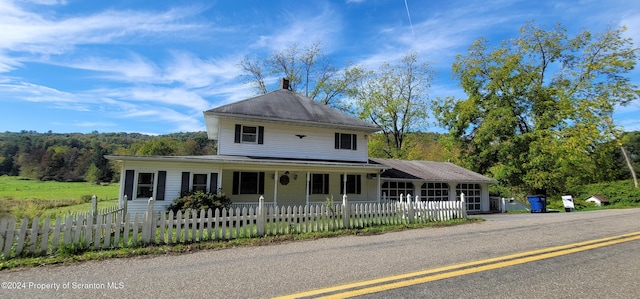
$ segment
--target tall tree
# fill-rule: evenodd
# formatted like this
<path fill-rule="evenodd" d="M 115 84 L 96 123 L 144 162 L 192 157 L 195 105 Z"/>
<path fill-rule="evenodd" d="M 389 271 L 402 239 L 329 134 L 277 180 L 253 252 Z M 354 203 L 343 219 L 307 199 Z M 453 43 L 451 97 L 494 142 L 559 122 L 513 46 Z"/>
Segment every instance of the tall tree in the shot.
<path fill-rule="evenodd" d="M 417 53 L 407 53 L 397 64 L 383 63 L 378 70 L 366 72 L 368 76 L 357 87 L 350 91 L 357 104 L 356 109 L 361 118 L 371 121 L 382 129 L 384 138 L 383 150 L 388 158 L 406 158 L 406 137 L 409 132 L 416 131 L 426 126 L 428 91 L 431 85 L 433 71 L 426 62 L 419 62 Z"/>
<path fill-rule="evenodd" d="M 257 92 L 263 94 L 269 92 L 266 81 L 271 77 L 280 78 L 287 78 L 290 82 L 289 89 L 302 94 L 309 98 L 337 108 L 345 109 L 344 103 L 339 100 L 346 95 L 349 88 L 360 79 L 362 74 L 357 67 L 348 66 L 344 68 L 339 68 L 334 65 L 330 58 L 325 55 L 319 42 L 303 48 L 296 44 L 292 44 L 288 48 L 271 53 L 265 58 L 260 58 L 256 56 L 246 56 L 238 63 L 243 72 L 242 77 L 248 82 L 254 84 Z"/>
<path fill-rule="evenodd" d="M 635 66 L 638 49 L 634 48 L 631 40 L 622 36 L 625 28 L 609 29 L 598 35 L 585 30 L 571 38 L 560 24 L 548 31 L 529 23 L 521 29 L 521 35 L 513 40 L 504 41 L 499 48 L 489 50 L 487 40 L 479 39 L 473 44 L 466 55 L 458 55 L 452 69 L 469 98 L 461 100 L 446 98 L 436 105 L 435 110 L 441 125 L 450 129 L 450 134 L 458 139 L 469 166 L 482 173 L 488 173 L 505 184 L 519 187 L 528 192 L 563 192 L 567 185 L 607 180 L 601 167 L 608 167 L 607 159 L 615 147 L 614 139 L 618 130 L 611 119 L 614 108 L 640 98 L 640 89 L 625 76 Z"/>

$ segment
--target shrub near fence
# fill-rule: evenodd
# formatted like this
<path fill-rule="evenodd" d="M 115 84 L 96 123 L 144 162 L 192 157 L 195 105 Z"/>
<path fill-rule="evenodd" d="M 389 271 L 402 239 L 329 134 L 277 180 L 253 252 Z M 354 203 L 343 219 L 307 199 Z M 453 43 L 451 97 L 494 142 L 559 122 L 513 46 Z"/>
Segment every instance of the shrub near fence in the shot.
<path fill-rule="evenodd" d="M 405 201 L 380 204 L 374 203 L 348 203 L 345 195 L 342 204 L 330 205 L 274 207 L 265 208 L 262 196 L 257 207 L 200 211 L 174 212 L 154 211 L 154 200 L 150 198 L 147 212 L 131 215 L 120 213 L 99 214 L 94 217 L 80 215 L 75 220 L 71 215 L 64 217 L 57 217 L 53 226 L 48 218 L 42 223 L 37 217 L 30 221 L 26 217 L 18 224 L 16 219 L 3 219 L 0 223 L 0 248 L 3 259 L 7 259 L 18 256 L 29 256 L 53 254 L 61 248 L 72 247 L 81 250 L 93 250 L 125 247 L 149 244 L 163 244 L 186 243 L 208 240 L 226 240 L 246 237 L 326 231 L 350 228 L 360 228 L 378 225 L 413 223 L 424 223 L 430 221 L 441 221 L 456 218 L 466 218 L 464 196 L 461 201 L 425 202 L 412 202 L 410 194 Z"/>

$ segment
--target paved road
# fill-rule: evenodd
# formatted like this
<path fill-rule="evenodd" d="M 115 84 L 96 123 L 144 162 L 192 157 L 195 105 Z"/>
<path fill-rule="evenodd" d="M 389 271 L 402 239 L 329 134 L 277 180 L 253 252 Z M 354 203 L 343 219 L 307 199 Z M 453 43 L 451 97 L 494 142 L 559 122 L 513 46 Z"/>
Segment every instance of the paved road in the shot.
<path fill-rule="evenodd" d="M 549 247 L 640 231 L 640 209 L 629 209 L 571 213 L 488 215 L 482 217 L 488 221 L 462 226 L 414 230 L 373 236 L 353 236 L 258 247 L 250 247 L 200 252 L 176 256 L 161 256 L 90 262 L 75 265 L 46 267 L 15 271 L 0 271 L 0 281 L 31 283 L 31 290 L 0 290 L 0 298 L 77 298 L 100 297 L 137 298 L 265 298 L 428 269 Z M 640 268 L 633 252 L 640 242 L 632 242 L 558 258 L 439 281 L 440 287 L 431 284 L 399 289 L 408 293 L 376 293 L 372 297 L 502 297 L 590 297 L 576 295 L 552 296 L 540 289 L 551 281 L 532 283 L 560 265 L 565 268 L 580 266 L 579 272 L 565 272 L 558 277 L 570 277 L 573 283 L 601 279 L 599 285 L 606 288 L 609 277 L 590 277 L 602 273 L 609 276 L 618 274 L 636 283 Z M 37 290 L 32 288 L 46 286 L 60 286 L 60 290 Z M 609 293 L 614 297 L 623 298 L 628 293 Z M 610 259 L 610 250 L 621 259 Z M 81 289 L 103 286 L 107 289 Z M 625 285 L 629 280 L 616 285 Z"/>

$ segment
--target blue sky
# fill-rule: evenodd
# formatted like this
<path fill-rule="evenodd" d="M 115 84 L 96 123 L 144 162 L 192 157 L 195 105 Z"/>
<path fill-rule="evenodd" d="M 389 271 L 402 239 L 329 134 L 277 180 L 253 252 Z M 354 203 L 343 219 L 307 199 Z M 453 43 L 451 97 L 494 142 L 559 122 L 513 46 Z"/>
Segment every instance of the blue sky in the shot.
<path fill-rule="evenodd" d="M 393 62 L 409 51 L 415 51 L 435 68 L 436 73 L 430 93 L 431 97 L 465 96 L 450 75 L 451 65 L 457 54 L 464 54 L 474 40 L 484 36 L 496 47 L 504 39 L 516 37 L 520 28 L 528 21 L 548 29 L 558 22 L 573 34 L 584 28 L 594 32 L 602 32 L 608 27 L 628 26 L 626 36 L 634 39 L 636 46 L 640 43 L 640 5 L 634 0 L 517 1 L 499 0 L 475 1 L 464 0 L 430 1 L 403 0 L 281 1 L 244 0 L 224 1 L 174 1 L 0 0 L 0 131 L 34 130 L 40 132 L 133 132 L 159 134 L 205 130 L 202 111 L 255 95 L 254 90 L 240 79 L 239 60 L 247 54 L 262 56 L 295 43 L 302 46 L 318 42 L 337 66 L 354 63 L 373 68 L 386 61 Z M 619 109 L 614 114 L 615 121 L 627 131 L 640 130 L 640 100 Z M 640 71 L 636 70 L 630 75 L 635 84 L 640 84 Z M 277 78 L 269 78 L 271 90 L 277 85 Z M 431 131 L 443 130 L 433 125 Z"/>

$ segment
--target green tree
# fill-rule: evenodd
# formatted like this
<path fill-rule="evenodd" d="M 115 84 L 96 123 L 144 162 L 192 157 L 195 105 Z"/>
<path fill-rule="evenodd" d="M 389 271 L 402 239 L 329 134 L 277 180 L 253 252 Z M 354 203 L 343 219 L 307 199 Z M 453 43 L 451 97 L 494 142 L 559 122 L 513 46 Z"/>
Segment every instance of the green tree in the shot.
<path fill-rule="evenodd" d="M 137 149 L 134 155 L 147 156 L 166 156 L 175 155 L 178 147 L 176 140 L 168 137 L 162 137 L 162 138 L 143 141 Z"/>
<path fill-rule="evenodd" d="M 101 173 L 99 169 L 96 165 L 92 163 L 87 170 L 85 175 L 84 177 L 85 181 L 92 183 L 99 184 L 101 180 L 100 179 Z"/>
<path fill-rule="evenodd" d="M 387 63 L 382 64 L 377 71 L 368 71 L 366 77 L 357 88 L 351 89 L 351 94 L 356 101 L 357 106 L 356 110 L 360 117 L 372 122 L 381 128 L 384 141 L 382 150 L 388 158 L 406 158 L 406 148 L 405 141 L 408 134 L 426 126 L 428 93 L 433 75 L 433 71 L 426 62 L 420 62 L 416 53 L 408 53 L 395 65 Z"/>
<path fill-rule="evenodd" d="M 452 69 L 468 97 L 460 100 L 449 98 L 440 101 L 434 108 L 441 125 L 449 129 L 452 136 L 457 139 L 468 166 L 482 173 L 488 173 L 506 185 L 518 187 L 527 192 L 563 192 L 568 185 L 595 182 L 610 179 L 601 167 L 611 167 L 610 159 L 615 146 L 614 140 L 618 130 L 611 118 L 615 107 L 638 99 L 640 92 L 625 74 L 632 70 L 636 62 L 638 49 L 633 47 L 631 39 L 621 37 L 625 28 L 609 29 L 598 35 L 585 30 L 571 38 L 560 24 L 548 31 L 529 23 L 521 29 L 521 35 L 513 40 L 504 41 L 499 48 L 489 50 L 487 40 L 479 39 L 473 44 L 466 55 L 458 55 Z"/>

